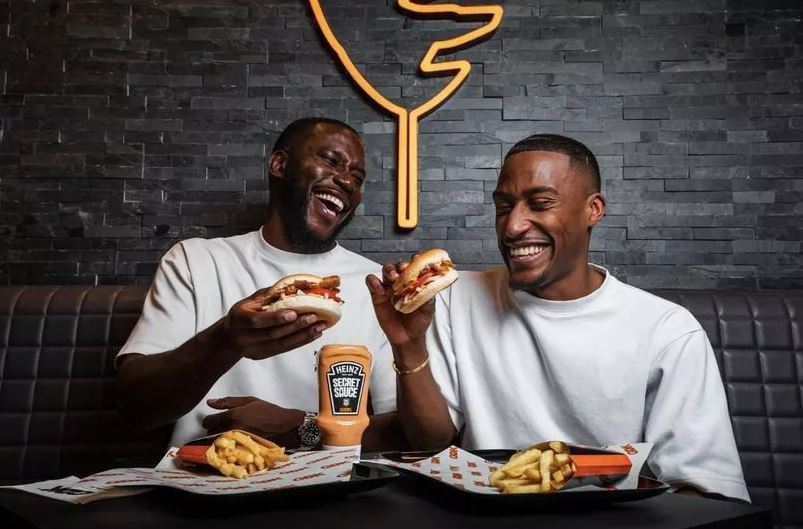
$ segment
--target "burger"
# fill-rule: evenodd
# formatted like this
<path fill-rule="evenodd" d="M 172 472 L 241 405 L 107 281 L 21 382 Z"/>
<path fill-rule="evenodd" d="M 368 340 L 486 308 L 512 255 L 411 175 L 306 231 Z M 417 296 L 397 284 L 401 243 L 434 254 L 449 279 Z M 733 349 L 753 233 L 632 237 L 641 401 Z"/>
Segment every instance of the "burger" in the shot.
<path fill-rule="evenodd" d="M 458 278 L 458 274 L 447 252 L 441 249 L 431 249 L 417 255 L 392 285 L 393 293 L 392 301 L 395 309 L 405 314 L 411 313 L 426 303 L 442 290 L 448 287 Z"/>
<path fill-rule="evenodd" d="M 319 320 L 325 322 L 328 328 L 338 322 L 342 315 L 341 305 L 345 302 L 339 297 L 340 276 L 329 276 L 323 277 L 311 274 L 295 274 L 283 277 L 267 290 L 267 297 L 261 309 L 267 311 L 292 310 L 302 314 L 311 313 L 317 315 Z"/>

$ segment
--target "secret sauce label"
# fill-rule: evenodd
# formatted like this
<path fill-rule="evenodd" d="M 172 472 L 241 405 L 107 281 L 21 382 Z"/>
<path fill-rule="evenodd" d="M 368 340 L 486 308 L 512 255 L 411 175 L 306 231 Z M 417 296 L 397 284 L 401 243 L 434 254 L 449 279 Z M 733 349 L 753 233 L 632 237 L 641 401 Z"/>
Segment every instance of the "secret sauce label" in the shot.
<path fill-rule="evenodd" d="M 333 415 L 358 415 L 364 384 L 365 375 L 362 364 L 350 361 L 339 361 L 331 364 L 330 368 L 326 375 L 328 389 L 331 405 L 331 411 Z"/>

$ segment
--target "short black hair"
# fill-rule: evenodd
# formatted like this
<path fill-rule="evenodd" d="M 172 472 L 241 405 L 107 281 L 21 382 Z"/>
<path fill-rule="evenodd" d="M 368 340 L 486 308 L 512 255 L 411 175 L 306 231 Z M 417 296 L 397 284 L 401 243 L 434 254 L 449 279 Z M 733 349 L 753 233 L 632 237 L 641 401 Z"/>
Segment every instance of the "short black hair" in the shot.
<path fill-rule="evenodd" d="M 344 122 L 332 118 L 320 117 L 306 117 L 294 121 L 285 127 L 285 128 L 280 134 L 273 146 L 272 152 L 283 150 L 289 150 L 297 139 L 303 134 L 308 132 L 317 125 L 323 123 L 337 126 L 352 131 L 359 139 L 360 135 L 356 130 Z"/>
<path fill-rule="evenodd" d="M 591 179 L 594 191 L 601 192 L 601 180 L 599 167 L 595 156 L 591 150 L 580 142 L 571 138 L 555 134 L 534 134 L 518 142 L 506 153 L 505 160 L 514 154 L 531 151 L 544 151 L 561 153 L 570 157 L 570 163 L 572 167 L 584 167 Z"/>

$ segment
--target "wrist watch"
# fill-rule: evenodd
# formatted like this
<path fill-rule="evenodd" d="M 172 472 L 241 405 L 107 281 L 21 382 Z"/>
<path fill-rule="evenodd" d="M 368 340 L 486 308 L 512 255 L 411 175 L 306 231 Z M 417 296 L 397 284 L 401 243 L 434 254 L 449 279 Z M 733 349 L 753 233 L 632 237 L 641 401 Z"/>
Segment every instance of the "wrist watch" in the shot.
<path fill-rule="evenodd" d="M 321 432 L 317 425 L 317 413 L 307 412 L 306 411 L 304 419 L 298 430 L 299 444 L 300 442 L 299 450 L 310 450 L 316 447 L 321 442 L 322 438 Z"/>

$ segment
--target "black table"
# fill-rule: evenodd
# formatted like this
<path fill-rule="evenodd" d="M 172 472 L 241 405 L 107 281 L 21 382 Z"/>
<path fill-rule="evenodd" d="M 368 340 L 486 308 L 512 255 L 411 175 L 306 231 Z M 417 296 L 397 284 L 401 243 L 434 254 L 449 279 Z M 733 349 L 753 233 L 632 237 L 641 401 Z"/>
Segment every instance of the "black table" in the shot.
<path fill-rule="evenodd" d="M 68 528 L 117 529 L 159 527 L 199 529 L 217 527 L 231 529 L 291 527 L 295 528 L 402 529 L 440 529 L 452 527 L 486 529 L 548 527 L 557 529 L 580 528 L 648 528 L 655 529 L 707 528 L 772 528 L 770 511 L 744 504 L 668 493 L 642 501 L 576 509 L 540 512 L 530 510 L 507 512 L 488 505 L 470 505 L 460 497 L 442 493 L 441 489 L 405 476 L 384 487 L 347 496 L 303 497 L 273 501 L 266 496 L 235 501 L 216 501 L 160 489 L 137 496 L 99 501 L 85 505 L 74 505 L 14 491 L 0 490 L 0 525 L 4 528 Z"/>

